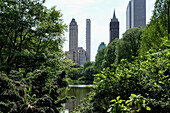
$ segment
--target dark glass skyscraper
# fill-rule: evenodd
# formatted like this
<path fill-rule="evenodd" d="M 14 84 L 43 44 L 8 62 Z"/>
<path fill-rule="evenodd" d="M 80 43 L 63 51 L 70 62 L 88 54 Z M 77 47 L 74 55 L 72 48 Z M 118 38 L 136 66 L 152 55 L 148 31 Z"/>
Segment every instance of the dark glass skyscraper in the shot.
<path fill-rule="evenodd" d="M 110 26 L 110 44 L 115 38 L 119 38 L 119 23 L 118 18 L 117 20 L 115 13 L 115 9 L 114 11 L 113 18 L 111 19 Z"/>

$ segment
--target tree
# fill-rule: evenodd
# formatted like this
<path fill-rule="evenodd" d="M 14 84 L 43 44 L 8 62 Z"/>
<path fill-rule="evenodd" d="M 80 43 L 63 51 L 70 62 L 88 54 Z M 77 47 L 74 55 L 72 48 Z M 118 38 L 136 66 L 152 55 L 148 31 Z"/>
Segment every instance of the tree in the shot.
<path fill-rule="evenodd" d="M 48 58 L 54 58 L 54 55 L 50 55 L 50 54 L 55 52 L 55 56 L 57 55 L 58 59 L 60 59 L 61 53 L 60 49 L 61 49 L 63 41 L 62 36 L 66 27 L 63 23 L 62 21 L 60 12 L 55 9 L 55 7 L 51 8 L 52 9 L 48 9 L 42 4 L 46 1 L 44 0 L 6 0 L 0 2 L 0 41 L 1 45 L 0 46 L 0 69 L 1 71 L 10 72 L 10 70 L 15 69 L 15 70 L 24 69 L 28 71 L 33 70 L 41 66 L 46 62 Z"/>
<path fill-rule="evenodd" d="M 104 60 L 104 57 L 106 48 L 107 47 L 103 48 L 97 53 L 95 60 L 95 64 L 94 65 L 97 72 L 99 72 L 103 69 L 102 64 Z"/>
<path fill-rule="evenodd" d="M 130 62 L 124 59 L 121 60 L 121 63 L 113 67 L 107 68 L 105 69 L 95 76 L 95 81 L 93 82 L 97 85 L 93 87 L 93 90 L 85 100 L 81 107 L 79 107 L 80 112 L 96 112 L 105 113 L 111 107 L 112 107 L 119 113 L 125 112 L 126 113 L 130 113 L 133 111 L 139 111 L 142 113 L 166 113 L 170 110 L 169 101 L 169 97 L 170 79 L 169 75 L 170 71 L 170 57 L 169 52 L 164 52 L 157 54 L 151 54 L 147 56 L 143 56 L 135 59 L 134 61 Z M 148 111 L 144 110 L 145 106 L 149 106 L 151 109 L 151 111 Z M 134 94 L 139 95 L 134 98 L 128 98 L 133 94 L 134 96 Z M 130 104 L 128 110 L 127 108 L 123 106 L 130 102 Z M 147 100 L 139 100 L 142 99 L 137 97 L 139 97 L 145 97 Z M 117 102 L 115 107 L 114 105 L 113 107 L 113 102 Z M 121 107 L 124 107 L 124 108 L 125 109 L 121 109 Z M 116 98 L 116 101 L 112 101 L 110 100 L 115 100 Z M 146 103 L 142 104 L 145 101 Z M 120 102 L 119 98 L 121 98 Z"/>
<path fill-rule="evenodd" d="M 94 67 L 94 62 L 86 61 L 84 64 L 82 71 L 82 74 L 83 80 L 88 81 L 87 83 L 90 82 L 88 83 L 92 83 L 94 79 L 94 75 L 97 74 L 97 73 Z"/>
<path fill-rule="evenodd" d="M 166 47 L 162 46 L 162 42 L 163 42 L 162 38 L 165 36 L 168 36 L 168 22 L 169 24 L 168 15 L 169 15 L 168 12 L 168 7 L 170 3 L 169 0 L 157 0 L 155 3 L 154 11 L 153 12 L 153 17 L 152 15 L 151 20 L 149 24 L 145 27 L 144 31 L 141 36 L 142 39 L 140 51 L 140 54 L 146 54 L 147 51 L 152 50 L 154 52 L 156 52 L 160 50 L 161 49 L 166 49 Z"/>
<path fill-rule="evenodd" d="M 68 98 L 59 99 L 59 89 L 67 86 L 68 85 L 64 78 L 66 74 L 62 69 L 64 68 L 59 65 L 62 63 L 61 61 L 64 55 L 62 50 L 62 45 L 64 40 L 62 36 L 67 27 L 62 22 L 60 11 L 57 11 L 55 7 L 50 8 L 52 9 L 47 9 L 43 4 L 45 0 L 2 0 L 0 2 L 0 72 L 0 112 L 19 113 L 29 113 L 42 113 L 47 112 L 54 113 L 58 113 L 61 106 L 61 103 L 65 103 Z"/>
<path fill-rule="evenodd" d="M 104 60 L 102 64 L 102 67 L 105 68 L 112 66 L 110 65 L 114 63 L 115 63 L 116 55 L 115 53 L 116 49 L 116 45 L 119 40 L 120 39 L 116 39 L 112 41 L 106 48 L 105 55 L 104 56 Z"/>
<path fill-rule="evenodd" d="M 127 41 L 125 41 L 122 39 L 121 39 L 117 42 L 116 46 L 115 55 L 116 55 L 115 64 L 120 64 L 121 59 L 126 59 L 131 60 L 132 56 L 131 57 L 132 53 L 132 52 Z"/>

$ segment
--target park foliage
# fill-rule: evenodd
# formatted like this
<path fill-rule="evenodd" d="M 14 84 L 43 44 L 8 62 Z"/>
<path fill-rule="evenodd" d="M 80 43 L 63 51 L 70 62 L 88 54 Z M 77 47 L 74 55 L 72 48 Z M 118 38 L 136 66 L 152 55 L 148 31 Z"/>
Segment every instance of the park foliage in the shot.
<path fill-rule="evenodd" d="M 69 97 L 59 98 L 59 90 L 67 86 L 68 84 L 66 78 L 65 80 L 66 73 L 64 69 L 64 64 L 62 59 L 64 58 L 64 53 L 62 50 L 62 45 L 64 41 L 63 35 L 66 30 L 66 26 L 61 18 L 62 14 L 54 7 L 49 9 L 43 5 L 46 0 L 1 0 L 0 3 L 0 112 L 7 113 L 7 112 L 12 113 L 59 113 L 59 108 L 61 108 L 61 104 L 67 101 Z"/>
<path fill-rule="evenodd" d="M 59 113 L 62 103 L 64 103 L 70 98 L 68 97 L 60 98 L 60 90 L 68 86 L 68 81 L 70 84 L 74 80 L 93 82 L 95 86 L 92 89 L 87 98 L 83 100 L 82 105 L 72 112 L 91 113 L 95 112 L 104 113 L 108 112 L 113 113 L 134 113 L 138 112 L 153 113 L 168 113 L 170 110 L 170 84 L 170 43 L 169 38 L 170 20 L 168 12 L 170 12 L 169 6 L 170 2 L 169 0 L 156 0 L 152 18 L 145 28 L 141 27 L 129 29 L 123 35 L 123 39 L 116 39 L 106 47 L 102 49 L 97 53 L 95 62 L 87 61 L 82 67 L 69 59 L 65 59 L 65 55 L 61 48 L 65 40 L 63 37 L 64 33 L 67 29 L 61 18 L 62 14 L 54 7 L 49 9 L 43 5 L 46 0 L 1 0 L 0 3 L 0 80 L 0 112 L 19 113 L 17 112 L 24 113 L 28 112 L 31 113 Z"/>

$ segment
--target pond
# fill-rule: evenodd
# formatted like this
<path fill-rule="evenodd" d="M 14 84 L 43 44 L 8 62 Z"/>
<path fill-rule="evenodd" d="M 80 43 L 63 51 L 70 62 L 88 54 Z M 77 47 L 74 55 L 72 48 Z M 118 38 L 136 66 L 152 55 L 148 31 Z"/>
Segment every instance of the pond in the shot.
<path fill-rule="evenodd" d="M 62 111 L 61 113 L 71 113 L 71 111 L 75 109 L 77 106 L 81 104 L 81 100 L 85 98 L 90 91 L 90 86 L 94 86 L 92 85 L 69 85 L 69 88 L 65 89 L 65 91 L 63 91 L 61 95 L 63 96 L 61 97 L 68 96 L 74 96 L 75 98 L 76 99 L 71 99 L 67 101 L 64 105 L 65 112 L 64 110 L 64 112 Z"/>

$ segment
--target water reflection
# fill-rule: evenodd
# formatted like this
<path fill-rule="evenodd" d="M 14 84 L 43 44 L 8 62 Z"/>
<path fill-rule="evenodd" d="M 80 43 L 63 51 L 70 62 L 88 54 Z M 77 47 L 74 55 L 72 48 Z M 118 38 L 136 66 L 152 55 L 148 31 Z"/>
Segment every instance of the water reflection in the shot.
<path fill-rule="evenodd" d="M 65 93 L 61 95 L 64 96 L 75 96 L 75 99 L 71 99 L 66 102 L 64 106 L 65 106 L 65 110 L 68 110 L 66 111 L 64 111 L 68 113 L 68 111 L 69 109 L 69 113 L 73 110 L 79 105 L 81 104 L 81 100 L 87 96 L 86 94 L 90 92 L 90 87 L 88 87 L 93 85 L 69 85 L 69 89 L 68 87 L 64 92 Z"/>

